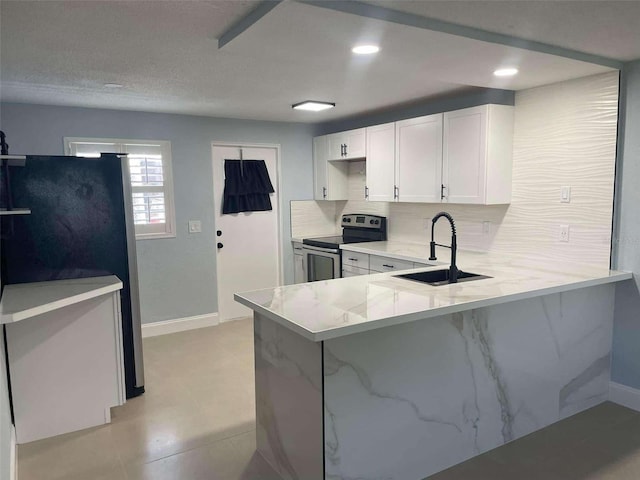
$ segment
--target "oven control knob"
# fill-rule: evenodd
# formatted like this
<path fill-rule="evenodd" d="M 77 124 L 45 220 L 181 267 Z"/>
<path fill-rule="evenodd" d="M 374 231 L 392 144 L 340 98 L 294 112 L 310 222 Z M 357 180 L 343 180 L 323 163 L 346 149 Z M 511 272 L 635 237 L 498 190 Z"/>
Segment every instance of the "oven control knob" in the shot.
<path fill-rule="evenodd" d="M 380 221 L 379 220 L 375 220 L 375 224 L 379 224 Z"/>
<path fill-rule="evenodd" d="M 343 217 L 342 221 L 344 222 L 348 222 L 348 221 L 347 217 Z"/>
<path fill-rule="evenodd" d="M 374 219 L 370 220 L 370 224 L 374 224 L 376 222 L 373 220 Z"/>

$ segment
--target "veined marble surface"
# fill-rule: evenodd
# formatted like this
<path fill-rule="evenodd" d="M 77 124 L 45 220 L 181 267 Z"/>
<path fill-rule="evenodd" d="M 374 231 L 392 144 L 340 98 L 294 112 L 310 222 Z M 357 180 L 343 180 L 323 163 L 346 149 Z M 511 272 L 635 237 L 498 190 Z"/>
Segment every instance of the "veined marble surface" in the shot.
<path fill-rule="evenodd" d="M 461 270 L 489 276 L 493 278 L 447 285 L 435 286 L 395 277 L 396 273 L 384 273 L 285 286 L 234 295 L 237 301 L 311 340 L 320 341 L 379 328 L 498 304 L 630 279 L 633 274 L 573 264 L 551 264 L 529 259 L 494 254 L 466 252 L 460 251 L 458 265 Z M 415 271 L 437 270 L 444 267 L 439 266 L 410 270 Z M 446 249 L 438 248 L 439 260 L 445 259 Z M 409 256 L 404 258 L 422 263 L 426 258 Z"/>
<path fill-rule="evenodd" d="M 271 321 L 256 314 L 254 318 L 256 414 L 256 433 L 257 449 L 284 480 L 320 480 L 323 476 L 322 359 L 321 344 L 312 342 Z"/>
<path fill-rule="evenodd" d="M 416 322 L 324 341 L 325 479 L 375 479 L 412 480 L 423 478 L 600 403 L 608 397 L 614 294 L 614 285 L 603 285 L 436 317 L 428 322 Z"/>

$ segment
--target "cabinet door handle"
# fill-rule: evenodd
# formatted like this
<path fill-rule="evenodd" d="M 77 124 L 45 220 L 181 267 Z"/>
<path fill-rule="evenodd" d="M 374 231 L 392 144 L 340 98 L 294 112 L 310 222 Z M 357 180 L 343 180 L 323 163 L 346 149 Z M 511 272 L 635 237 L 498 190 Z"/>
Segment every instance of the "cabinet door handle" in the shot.
<path fill-rule="evenodd" d="M 327 196 L 327 188 L 325 187 L 323 187 L 323 198 L 326 198 Z"/>
<path fill-rule="evenodd" d="M 348 146 L 346 143 L 344 146 L 344 155 L 347 156 L 348 156 L 347 150 Z"/>
<path fill-rule="evenodd" d="M 444 192 L 447 187 L 444 186 L 444 184 L 441 184 L 441 200 L 445 199 L 446 197 Z"/>
<path fill-rule="evenodd" d="M 388 268 L 393 268 L 391 269 L 395 268 L 395 266 L 386 264 L 384 264 L 381 266 Z"/>
<path fill-rule="evenodd" d="M 348 258 L 348 260 L 356 262 L 359 260 L 356 258 Z"/>
<path fill-rule="evenodd" d="M 394 185 L 394 199 L 398 199 L 399 195 L 399 189 L 398 187 Z"/>
<path fill-rule="evenodd" d="M 367 186 L 365 186 L 365 199 L 368 199 L 369 197 L 369 190 Z"/>

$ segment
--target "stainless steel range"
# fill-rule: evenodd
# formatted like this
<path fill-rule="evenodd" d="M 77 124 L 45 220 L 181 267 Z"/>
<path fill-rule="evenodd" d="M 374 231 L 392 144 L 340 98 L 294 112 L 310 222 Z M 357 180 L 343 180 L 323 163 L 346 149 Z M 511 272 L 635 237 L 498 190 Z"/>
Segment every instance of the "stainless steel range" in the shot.
<path fill-rule="evenodd" d="M 341 251 L 339 246 L 343 244 L 378 241 L 385 241 L 387 237 L 387 226 L 386 217 L 363 214 L 349 214 L 342 217 L 341 225 L 343 229 L 343 235 L 303 239 L 303 250 L 306 262 L 307 282 L 332 279 L 341 277 Z"/>

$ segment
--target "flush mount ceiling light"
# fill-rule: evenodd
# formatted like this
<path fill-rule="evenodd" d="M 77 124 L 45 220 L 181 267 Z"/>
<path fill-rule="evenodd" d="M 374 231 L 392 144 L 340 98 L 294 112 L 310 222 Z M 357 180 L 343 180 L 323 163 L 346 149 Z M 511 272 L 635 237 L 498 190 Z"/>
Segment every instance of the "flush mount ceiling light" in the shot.
<path fill-rule="evenodd" d="M 354 54 L 365 55 L 377 53 L 380 49 L 378 46 L 374 45 L 359 45 L 352 48 L 352 51 Z"/>
<path fill-rule="evenodd" d="M 501 68 L 494 71 L 494 75 L 500 77 L 506 77 L 515 75 L 519 72 L 517 68 L 510 67 L 508 68 Z"/>
<path fill-rule="evenodd" d="M 307 101 L 302 102 L 292 105 L 292 108 L 298 110 L 302 110 L 318 112 L 335 107 L 335 103 L 328 102 L 314 101 L 307 100 Z"/>
<path fill-rule="evenodd" d="M 104 86 L 106 88 L 115 89 L 122 88 L 123 86 L 122 84 L 114 83 L 105 83 Z"/>

